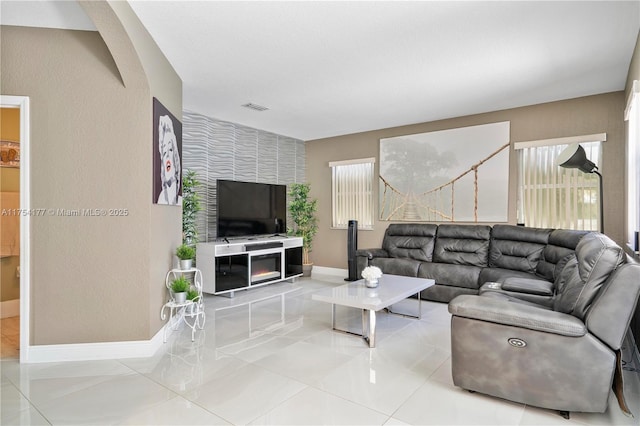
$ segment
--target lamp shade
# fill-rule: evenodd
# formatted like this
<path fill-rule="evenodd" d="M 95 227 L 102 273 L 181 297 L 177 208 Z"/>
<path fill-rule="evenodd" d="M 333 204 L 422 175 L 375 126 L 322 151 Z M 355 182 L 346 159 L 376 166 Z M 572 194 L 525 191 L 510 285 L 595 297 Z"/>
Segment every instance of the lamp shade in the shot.
<path fill-rule="evenodd" d="M 576 143 L 570 145 L 558 156 L 557 161 L 558 166 L 565 168 L 577 168 L 586 173 L 592 173 L 598 168 L 594 163 L 587 159 L 585 151 L 583 147 Z"/>

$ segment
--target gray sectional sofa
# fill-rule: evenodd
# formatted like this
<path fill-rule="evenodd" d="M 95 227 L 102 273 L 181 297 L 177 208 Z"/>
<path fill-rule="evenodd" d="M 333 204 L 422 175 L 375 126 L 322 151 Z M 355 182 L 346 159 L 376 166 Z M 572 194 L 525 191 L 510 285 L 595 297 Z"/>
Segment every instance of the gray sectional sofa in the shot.
<path fill-rule="evenodd" d="M 488 282 L 499 282 L 505 290 L 518 288 L 524 279 L 539 283 L 540 291 L 546 296 L 553 291 L 553 283 L 563 265 L 563 259 L 573 253 L 578 242 L 588 231 L 580 231 L 531 228 L 509 225 L 478 225 L 390 224 L 386 231 L 381 248 L 357 250 L 357 276 L 368 265 L 378 266 L 384 273 L 435 279 L 436 284 L 421 293 L 422 298 L 446 303 L 461 294 L 478 294 L 481 286 Z"/>
<path fill-rule="evenodd" d="M 605 412 L 612 387 L 622 412 L 632 415 L 624 399 L 621 349 L 640 296 L 640 264 L 625 254 L 624 250 L 605 235 L 595 232 L 527 228 L 508 225 L 483 226 L 467 225 L 393 224 L 388 227 L 381 249 L 357 250 L 359 272 L 367 265 L 379 266 L 384 273 L 433 278 L 437 284 L 422 292 L 423 298 L 450 303 L 448 308 L 452 316 L 451 338 L 453 383 L 459 387 L 534 406 L 558 410 L 567 418 L 570 411 Z"/>

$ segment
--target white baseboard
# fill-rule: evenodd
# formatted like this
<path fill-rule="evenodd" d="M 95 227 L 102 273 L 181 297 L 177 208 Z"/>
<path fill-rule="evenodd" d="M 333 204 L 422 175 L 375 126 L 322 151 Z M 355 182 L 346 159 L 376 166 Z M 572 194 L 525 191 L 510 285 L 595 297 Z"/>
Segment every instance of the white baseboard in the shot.
<path fill-rule="evenodd" d="M 314 266 L 312 270 L 312 276 L 316 274 L 327 275 L 347 277 L 348 275 L 348 270 L 346 269 L 334 268 L 328 267 Z"/>
<path fill-rule="evenodd" d="M 23 362 L 29 363 L 100 360 L 109 359 L 136 358 L 153 356 L 163 343 L 163 338 L 164 326 L 149 340 L 143 341 L 105 342 L 73 344 L 45 345 L 29 346 L 27 357 Z"/>
<path fill-rule="evenodd" d="M 0 302 L 0 318 L 5 318 L 14 317 L 20 315 L 20 298 L 11 300 Z"/>

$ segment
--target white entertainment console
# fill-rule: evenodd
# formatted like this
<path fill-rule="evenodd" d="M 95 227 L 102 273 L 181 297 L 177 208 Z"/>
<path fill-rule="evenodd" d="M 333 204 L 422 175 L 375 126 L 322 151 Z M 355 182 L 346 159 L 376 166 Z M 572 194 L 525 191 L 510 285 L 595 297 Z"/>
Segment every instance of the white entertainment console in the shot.
<path fill-rule="evenodd" d="M 302 237 L 261 236 L 253 238 L 231 239 L 221 241 L 196 244 L 197 267 L 202 271 L 203 279 L 203 292 L 211 294 L 223 294 L 233 297 L 235 291 L 256 287 L 294 278 L 302 275 Z"/>

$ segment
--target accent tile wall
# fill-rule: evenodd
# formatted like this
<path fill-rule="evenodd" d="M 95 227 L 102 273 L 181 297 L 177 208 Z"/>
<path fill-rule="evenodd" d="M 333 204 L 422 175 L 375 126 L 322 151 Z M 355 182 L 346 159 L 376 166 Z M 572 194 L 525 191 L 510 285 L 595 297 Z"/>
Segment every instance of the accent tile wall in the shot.
<path fill-rule="evenodd" d="M 250 182 L 281 184 L 301 183 L 305 181 L 305 148 L 304 141 L 212 118 L 189 111 L 183 111 L 183 134 L 182 161 L 183 171 L 190 170 L 196 171 L 198 179 L 202 184 L 198 190 L 203 208 L 197 219 L 199 242 L 207 242 L 216 240 L 216 179 L 226 179 Z"/>

